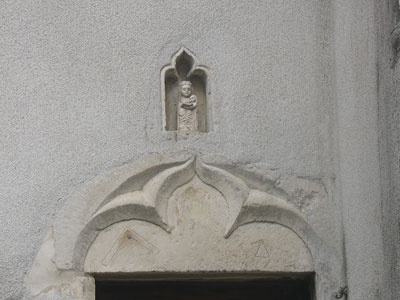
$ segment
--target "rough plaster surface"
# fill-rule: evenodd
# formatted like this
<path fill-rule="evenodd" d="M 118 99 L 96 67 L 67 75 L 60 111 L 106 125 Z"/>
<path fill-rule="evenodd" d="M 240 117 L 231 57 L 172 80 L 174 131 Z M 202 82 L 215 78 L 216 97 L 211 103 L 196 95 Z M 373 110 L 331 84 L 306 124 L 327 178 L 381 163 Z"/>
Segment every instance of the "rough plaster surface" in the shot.
<path fill-rule="evenodd" d="M 400 298 L 400 271 L 400 222 L 399 218 L 400 214 L 400 163 L 400 105 L 398 96 L 400 92 L 400 68 L 397 64 L 394 76 L 395 80 L 395 87 L 390 96 L 390 103 L 387 118 L 390 130 L 390 137 L 388 143 L 390 148 L 389 152 L 390 174 L 390 187 L 385 210 L 386 223 L 385 226 L 386 231 L 385 240 L 387 248 L 387 256 L 388 260 L 386 265 L 388 272 L 389 270 L 388 278 L 391 278 L 389 287 L 392 292 L 393 299 Z"/>
<path fill-rule="evenodd" d="M 392 144 L 390 139 L 386 140 L 387 119 L 391 125 L 398 121 L 385 115 L 385 111 L 392 108 L 386 106 L 385 92 L 390 91 L 391 80 L 386 73 L 390 66 L 388 62 L 390 39 L 387 34 L 392 30 L 387 24 L 392 22 L 393 14 L 392 5 L 395 1 L 336 1 L 336 19 L 341 21 L 336 23 L 335 29 L 337 100 L 338 171 L 341 175 L 337 183 L 343 203 L 343 219 L 348 282 L 350 299 L 398 299 L 395 294 L 398 277 L 391 269 L 396 267 L 395 254 L 397 229 L 393 226 L 393 218 L 396 218 L 397 205 L 389 190 L 399 183 L 390 184 L 387 159 L 390 165 L 398 154 L 397 152 L 387 152 L 387 143 Z"/>
<path fill-rule="evenodd" d="M 400 28 L 398 23 L 399 19 L 399 2 L 395 1 L 387 1 L 382 5 L 378 6 L 377 12 L 380 17 L 378 36 L 380 45 L 379 54 L 379 77 L 378 86 L 379 106 L 378 104 L 380 122 L 379 126 L 381 173 L 382 178 L 381 182 L 382 186 L 382 215 L 383 229 L 384 261 L 385 286 L 384 293 L 385 299 L 400 299 L 400 294 L 400 225 L 399 221 L 400 209 L 400 192 L 399 188 L 400 178 L 400 128 L 399 81 L 400 76 L 398 60 L 399 53 L 393 48 L 394 44 L 387 42 L 390 41 L 394 42 L 394 38 L 395 32 L 393 28 Z"/>
<path fill-rule="evenodd" d="M 383 266 L 380 172 L 378 150 L 377 90 L 375 8 L 379 5 L 374 1 L 349 0 L 336 2 L 315 0 L 267 1 L 37 1 L 1 1 L 0 6 L 0 133 L 0 225 L 0 299 L 24 299 L 24 278 L 58 211 L 73 193 L 95 177 L 148 153 L 187 149 L 223 155 L 238 164 L 254 166 L 264 171 L 304 178 L 324 185 L 329 202 L 323 202 L 331 212 L 327 227 L 334 231 L 329 237 L 341 248 L 341 211 L 343 206 L 350 299 L 391 299 L 382 292 Z M 188 46 L 211 71 L 210 83 L 213 102 L 213 131 L 206 134 L 186 136 L 163 132 L 159 78 L 161 69 L 181 45 Z M 390 139 L 392 194 L 388 199 L 398 199 L 398 115 L 398 90 L 394 90 L 390 103 Z M 290 179 L 282 183 L 292 196 L 291 200 L 315 223 L 325 215 L 312 213 L 314 200 L 320 197 L 320 185 L 306 184 L 303 188 L 297 180 L 295 187 L 290 188 Z M 395 217 L 389 217 L 390 224 L 399 222 Z M 391 239 L 392 230 L 385 239 Z"/>

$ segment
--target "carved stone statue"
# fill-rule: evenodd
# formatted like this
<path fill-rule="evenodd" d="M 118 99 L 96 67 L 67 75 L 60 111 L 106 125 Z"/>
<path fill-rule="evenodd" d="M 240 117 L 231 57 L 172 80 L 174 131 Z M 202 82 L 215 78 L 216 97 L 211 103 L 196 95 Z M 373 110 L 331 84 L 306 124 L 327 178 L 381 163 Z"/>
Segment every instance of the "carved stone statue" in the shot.
<path fill-rule="evenodd" d="M 207 67 L 199 64 L 195 55 L 183 46 L 179 51 L 172 56 L 170 64 L 161 69 L 161 90 L 163 121 L 163 129 L 167 131 L 176 131 L 188 134 L 194 133 L 209 132 L 212 126 L 209 83 L 209 71 Z"/>
<path fill-rule="evenodd" d="M 192 83 L 189 81 L 182 81 L 180 85 L 180 98 L 178 102 L 177 115 L 177 130 L 182 131 L 198 131 L 197 110 L 197 99 L 196 95 L 192 95 Z"/>

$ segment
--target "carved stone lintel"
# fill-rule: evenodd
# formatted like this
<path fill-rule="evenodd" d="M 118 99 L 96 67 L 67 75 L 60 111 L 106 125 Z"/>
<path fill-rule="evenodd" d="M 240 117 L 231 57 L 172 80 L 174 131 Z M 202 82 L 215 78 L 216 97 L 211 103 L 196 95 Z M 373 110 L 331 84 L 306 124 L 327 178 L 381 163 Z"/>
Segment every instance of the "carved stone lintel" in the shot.
<path fill-rule="evenodd" d="M 139 272 L 190 272 L 211 271 L 293 273 L 316 274 L 316 294 L 318 299 L 331 299 L 338 286 L 345 286 L 343 263 L 335 248 L 316 230 L 316 226 L 289 200 L 287 187 L 281 183 L 274 185 L 266 177 L 219 158 L 204 158 L 188 151 L 171 154 L 155 155 L 136 163 L 128 164 L 113 171 L 110 175 L 90 184 L 68 201 L 55 221 L 54 232 L 50 232 L 37 257 L 29 277 L 29 290 L 32 295 L 39 295 L 39 299 L 93 299 L 94 281 L 90 274 L 114 273 L 114 275 Z"/>

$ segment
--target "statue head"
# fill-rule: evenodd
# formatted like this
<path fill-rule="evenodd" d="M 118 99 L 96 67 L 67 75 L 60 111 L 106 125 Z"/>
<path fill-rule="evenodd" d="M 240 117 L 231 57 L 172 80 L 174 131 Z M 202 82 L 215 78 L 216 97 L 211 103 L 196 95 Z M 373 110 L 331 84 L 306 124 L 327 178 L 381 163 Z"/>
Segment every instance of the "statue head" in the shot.
<path fill-rule="evenodd" d="M 183 81 L 180 83 L 181 89 L 181 95 L 185 97 L 189 97 L 191 95 L 192 91 L 192 83 L 189 81 Z"/>

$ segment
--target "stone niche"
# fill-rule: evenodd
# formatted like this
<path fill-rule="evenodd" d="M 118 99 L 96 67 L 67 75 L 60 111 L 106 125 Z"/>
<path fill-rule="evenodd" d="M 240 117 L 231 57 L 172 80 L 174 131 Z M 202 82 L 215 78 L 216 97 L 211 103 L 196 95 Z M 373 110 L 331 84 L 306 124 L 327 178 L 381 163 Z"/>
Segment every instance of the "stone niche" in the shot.
<path fill-rule="evenodd" d="M 190 133 L 203 132 L 208 132 L 210 120 L 209 103 L 209 71 L 205 66 L 201 66 L 193 53 L 183 46 L 179 51 L 172 56 L 171 64 L 163 68 L 161 72 L 161 87 L 163 118 L 163 128 L 168 131 L 174 131 Z"/>
<path fill-rule="evenodd" d="M 300 211 L 288 201 L 285 191 L 275 188 L 273 182 L 264 176 L 240 168 L 229 162 L 211 158 L 209 162 L 195 153 L 182 152 L 149 157 L 138 163 L 129 164 L 113 171 L 109 175 L 89 184 L 68 201 L 58 216 L 35 260 L 27 283 L 33 299 L 95 299 L 95 278 L 137 278 L 138 274 L 143 278 L 151 279 L 155 274 L 162 278 L 163 274 L 219 274 L 260 274 L 264 276 L 294 276 L 315 274 L 315 285 L 316 299 L 330 299 L 339 288 L 344 285 L 343 265 L 341 257 L 317 232 Z M 255 181 L 259 182 L 260 189 L 255 185 Z"/>

